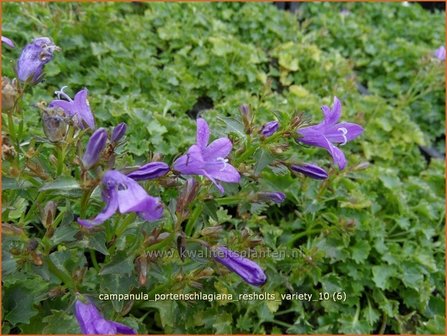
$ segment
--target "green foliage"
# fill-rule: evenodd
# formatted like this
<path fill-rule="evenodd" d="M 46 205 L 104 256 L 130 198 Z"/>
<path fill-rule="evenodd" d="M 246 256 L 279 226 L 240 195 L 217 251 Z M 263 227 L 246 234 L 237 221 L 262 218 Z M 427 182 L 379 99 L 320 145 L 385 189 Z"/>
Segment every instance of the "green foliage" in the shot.
<path fill-rule="evenodd" d="M 443 148 L 445 95 L 444 65 L 430 56 L 444 42 L 445 14 L 424 12 L 416 3 L 407 7 L 397 3 L 303 3 L 296 15 L 278 10 L 269 3 L 4 3 L 3 8 L 2 34 L 12 39 L 18 48 L 2 51 L 3 76 L 14 77 L 13 66 L 21 47 L 37 36 L 50 36 L 62 50 L 45 68 L 46 79 L 25 95 L 23 103 L 22 148 L 27 155 L 17 173 L 11 160 L 7 159 L 2 166 L 3 274 L 3 333 L 80 333 L 72 312 L 76 291 L 93 298 L 106 317 L 131 326 L 141 333 L 335 333 L 408 333 L 443 334 L 445 329 L 445 174 L 444 161 L 435 158 L 427 163 L 417 146 Z M 61 175 L 56 174 L 50 156 L 61 154 L 43 138 L 36 102 L 52 100 L 54 91 L 65 85 L 70 96 L 83 87 L 89 88 L 89 101 L 98 124 L 109 128 L 124 120 L 129 128 L 115 166 L 119 168 L 146 162 L 158 153 L 169 164 L 195 140 L 195 119 L 198 113 L 210 123 L 213 138 L 228 135 L 238 150 L 230 160 L 245 176 L 239 186 L 227 184 L 222 198 L 207 181 L 183 222 L 188 251 L 201 251 L 198 239 L 229 246 L 232 250 L 285 251 L 285 255 L 255 259 L 267 272 L 268 282 L 261 289 L 247 285 L 238 277 L 205 257 L 180 259 L 176 249 L 175 223 L 179 181 L 167 181 L 162 187 L 149 181 L 143 186 L 167 205 L 163 222 L 145 223 L 132 214 L 111 217 L 98 231 L 81 230 L 75 218 L 94 216 L 103 206 L 98 188 L 84 195 L 75 158 L 85 147 L 67 149 Z M 342 119 L 364 125 L 364 135 L 343 147 L 349 162 L 344 172 L 330 166 L 326 151 L 302 146 L 282 134 L 261 140 L 255 134 L 263 123 L 277 118 L 283 131 L 301 111 L 303 120 L 322 121 L 321 104 L 330 105 L 334 94 L 344 102 Z M 203 292 L 225 294 L 273 293 L 279 298 L 288 293 L 331 294 L 331 300 L 227 301 L 99 301 L 98 293 L 142 293 L 150 294 Z M 278 160 L 314 162 L 328 169 L 331 177 L 323 182 L 292 175 Z M 287 200 L 279 205 L 252 202 L 250 198 L 258 190 L 286 192 Z M 250 136 L 245 133 L 239 110 L 240 104 L 250 105 L 256 127 Z M 149 252 L 172 251 L 149 259 L 146 281 L 139 282 L 138 258 Z M 49 199 L 57 204 L 57 214 L 51 227 L 45 225 L 40 213 Z M 332 293 L 346 293 L 346 300 L 332 300 Z M 368 88 L 368 95 L 358 91 L 359 83 Z M 4 112 L 2 125 L 9 125 Z M 160 232 L 170 235 L 158 240 Z"/>

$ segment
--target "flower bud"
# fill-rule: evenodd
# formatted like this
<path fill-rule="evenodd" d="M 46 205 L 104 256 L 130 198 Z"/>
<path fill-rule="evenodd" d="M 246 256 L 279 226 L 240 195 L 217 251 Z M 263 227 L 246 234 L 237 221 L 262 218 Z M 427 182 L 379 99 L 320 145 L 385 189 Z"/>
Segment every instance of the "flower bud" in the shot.
<path fill-rule="evenodd" d="M 61 108 L 57 107 L 47 107 L 45 103 L 38 103 L 37 106 L 42 113 L 42 124 L 44 132 L 47 138 L 52 142 L 58 142 L 62 141 L 65 137 L 68 129 L 68 120 L 65 115 L 65 112 Z"/>
<path fill-rule="evenodd" d="M 438 60 L 443 61 L 445 60 L 446 52 L 446 50 L 444 46 L 441 46 L 441 47 L 437 49 L 434 53 L 434 55 Z"/>
<path fill-rule="evenodd" d="M 249 106 L 246 104 L 242 104 L 244 105 L 241 105 L 239 109 L 240 109 L 241 114 L 243 123 L 244 124 L 244 128 L 247 133 L 249 133 L 251 121 L 251 112 Z"/>
<path fill-rule="evenodd" d="M 2 111 L 4 112 L 8 112 L 13 109 L 14 106 L 18 95 L 16 80 L 15 79 L 11 81 L 10 79 L 6 77 L 2 77 Z"/>
<path fill-rule="evenodd" d="M 111 141 L 115 143 L 119 141 L 125 134 L 127 129 L 127 127 L 126 123 L 122 122 L 123 123 L 120 123 L 113 129 L 111 137 Z"/>
<path fill-rule="evenodd" d="M 279 127 L 279 123 L 276 121 L 272 121 L 263 125 L 260 131 L 260 132 L 264 137 L 268 137 L 272 135 L 277 131 Z"/>
<path fill-rule="evenodd" d="M 136 262 L 136 268 L 138 275 L 138 279 L 140 286 L 144 286 L 146 284 L 147 280 L 148 261 L 147 256 L 148 255 L 144 254 L 137 257 Z"/>
<path fill-rule="evenodd" d="M 169 172 L 170 168 L 166 163 L 162 162 L 151 162 L 142 166 L 138 169 L 126 175 L 136 181 L 144 180 L 153 179 L 164 176 Z"/>
<path fill-rule="evenodd" d="M 312 164 L 304 164 L 300 165 L 292 164 L 289 168 L 294 172 L 302 173 L 303 174 L 314 179 L 318 179 L 322 180 L 327 179 L 328 175 L 326 171 L 322 168 L 316 165 Z"/>
<path fill-rule="evenodd" d="M 267 278 L 264 272 L 260 266 L 256 263 L 249 259 L 245 258 L 241 256 L 237 253 L 226 248 L 226 247 L 221 246 L 214 249 L 213 254 L 215 260 L 222 264 L 235 273 L 240 276 L 243 280 L 252 285 L 257 286 L 261 286 L 266 282 Z"/>
<path fill-rule="evenodd" d="M 1 36 L 1 41 L 3 45 L 3 43 L 5 44 L 12 48 L 16 47 L 15 46 L 13 42 L 13 41 L 8 38 L 7 37 Z"/>
<path fill-rule="evenodd" d="M 106 145 L 107 137 L 107 131 L 103 128 L 98 128 L 93 134 L 90 138 L 87 144 L 86 150 L 82 158 L 82 162 L 85 169 L 89 169 L 98 162 L 101 153 L 104 149 Z"/>
<path fill-rule="evenodd" d="M 197 194 L 199 187 L 194 178 L 189 178 L 186 182 L 180 196 L 179 197 L 177 201 L 176 209 L 176 213 L 181 215 L 186 214 L 186 210 L 189 204 L 193 201 Z"/>
<path fill-rule="evenodd" d="M 41 217 L 41 221 L 44 227 L 48 229 L 53 223 L 56 213 L 56 204 L 54 201 L 50 201 L 48 202 L 47 202 L 42 212 Z"/>
<path fill-rule="evenodd" d="M 185 258 L 186 244 L 186 236 L 184 232 L 183 231 L 178 235 L 177 240 L 177 249 L 180 257 L 183 262 Z"/>
<path fill-rule="evenodd" d="M 61 50 L 52 41 L 52 40 L 46 37 L 41 37 L 35 39 L 24 48 L 18 60 L 16 70 L 18 79 L 22 82 L 27 82 L 32 84 L 36 84 L 42 80 L 43 76 L 43 70 L 45 65 L 52 60 L 54 51 Z"/>
<path fill-rule="evenodd" d="M 257 192 L 252 200 L 257 201 L 266 202 L 271 201 L 278 204 L 283 202 L 285 199 L 285 194 L 281 192 Z"/>

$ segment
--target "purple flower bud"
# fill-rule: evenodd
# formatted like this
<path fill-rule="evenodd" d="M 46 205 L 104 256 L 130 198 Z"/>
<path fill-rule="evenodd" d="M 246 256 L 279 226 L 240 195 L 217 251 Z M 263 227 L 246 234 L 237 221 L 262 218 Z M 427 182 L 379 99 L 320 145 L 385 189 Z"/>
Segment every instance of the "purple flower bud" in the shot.
<path fill-rule="evenodd" d="M 83 156 L 82 161 L 83 165 L 85 169 L 89 169 L 95 164 L 96 164 L 99 159 L 101 153 L 104 149 L 106 145 L 107 139 L 107 131 L 103 128 L 98 128 L 93 134 L 90 138 L 87 144 L 86 150 Z"/>
<path fill-rule="evenodd" d="M 41 37 L 35 39 L 24 48 L 18 60 L 16 70 L 18 79 L 23 82 L 28 82 L 32 84 L 36 84 L 42 80 L 44 65 L 52 60 L 54 51 L 61 49 L 52 42 L 52 40 L 46 37 Z"/>
<path fill-rule="evenodd" d="M 327 179 L 328 175 L 326 171 L 322 168 L 316 165 L 312 164 L 304 164 L 300 165 L 292 164 L 289 168 L 294 172 L 302 173 L 303 174 L 314 179 L 318 179 L 322 180 Z"/>
<path fill-rule="evenodd" d="M 264 137 L 268 137 L 272 135 L 277 131 L 279 127 L 279 123 L 276 121 L 272 121 L 263 125 L 260 131 L 260 132 Z"/>
<path fill-rule="evenodd" d="M 126 175 L 136 181 L 154 179 L 165 175 L 169 172 L 170 168 L 166 163 L 162 162 L 151 162 L 142 166 L 138 169 Z"/>
<path fill-rule="evenodd" d="M 284 201 L 286 197 L 284 193 L 280 192 L 257 192 L 255 196 L 255 200 L 266 202 L 271 201 L 278 204 L 283 202 Z"/>
<path fill-rule="evenodd" d="M 82 333 L 87 335 L 96 334 L 100 335 L 103 334 L 109 334 L 113 335 L 118 334 L 136 334 L 136 332 L 131 328 L 123 324 L 105 319 L 101 313 L 92 302 L 84 303 L 79 300 L 75 301 L 75 315 L 80 327 Z"/>
<path fill-rule="evenodd" d="M 248 105 L 246 104 L 244 104 L 240 106 L 240 110 L 241 114 L 245 117 L 250 117 L 250 109 Z"/>
<path fill-rule="evenodd" d="M 125 135 L 127 128 L 127 127 L 126 123 L 122 122 L 123 123 L 120 123 L 114 128 L 112 132 L 111 141 L 116 143 L 117 142 Z"/>
<path fill-rule="evenodd" d="M 1 41 L 3 45 L 3 43 L 5 44 L 12 48 L 16 47 L 15 46 L 13 42 L 13 41 L 8 38 L 7 37 L 1 36 Z"/>
<path fill-rule="evenodd" d="M 226 248 L 226 247 L 221 246 L 216 249 L 213 252 L 214 259 L 225 266 L 229 269 L 234 272 L 238 275 L 245 281 L 250 284 L 256 286 L 261 286 L 266 282 L 267 278 L 262 268 L 258 264 L 251 260 L 241 256 L 237 253 Z"/>
<path fill-rule="evenodd" d="M 445 60 L 446 52 L 445 48 L 446 47 L 442 46 L 436 50 L 434 54 L 435 57 L 441 61 L 443 61 Z"/>

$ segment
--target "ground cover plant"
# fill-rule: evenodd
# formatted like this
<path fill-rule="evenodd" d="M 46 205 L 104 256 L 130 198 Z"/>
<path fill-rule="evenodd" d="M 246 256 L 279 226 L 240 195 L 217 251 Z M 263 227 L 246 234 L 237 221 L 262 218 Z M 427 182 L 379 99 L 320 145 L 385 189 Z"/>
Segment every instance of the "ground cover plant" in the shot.
<path fill-rule="evenodd" d="M 295 334 L 332 333 L 443 334 L 445 330 L 445 196 L 444 192 L 445 12 L 426 12 L 416 4 L 384 3 L 302 3 L 296 13 L 284 12 L 267 3 L 2 3 L 2 330 L 3 334 L 148 333 L 272 333 Z"/>

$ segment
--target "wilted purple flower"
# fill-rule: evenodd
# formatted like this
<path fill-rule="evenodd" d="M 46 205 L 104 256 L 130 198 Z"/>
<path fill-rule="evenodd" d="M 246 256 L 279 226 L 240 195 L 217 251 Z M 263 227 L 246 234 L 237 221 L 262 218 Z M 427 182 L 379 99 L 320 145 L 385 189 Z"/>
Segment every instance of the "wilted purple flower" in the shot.
<path fill-rule="evenodd" d="M 271 201 L 278 204 L 281 203 L 285 200 L 286 196 L 284 193 L 280 192 L 260 192 L 256 193 L 255 199 L 261 201 L 266 202 Z"/>
<path fill-rule="evenodd" d="M 302 173 L 303 174 L 314 179 L 327 179 L 328 175 L 326 171 L 322 168 L 316 165 L 307 163 L 305 164 L 300 165 L 292 164 L 289 168 L 294 172 Z"/>
<path fill-rule="evenodd" d="M 116 143 L 117 142 L 124 136 L 127 129 L 127 127 L 126 123 L 122 122 L 123 123 L 120 123 L 113 129 L 111 137 L 111 141 Z"/>
<path fill-rule="evenodd" d="M 5 44 L 12 48 L 16 47 L 15 46 L 12 40 L 6 37 L 2 36 L 1 37 L 1 41 L 3 45 L 3 43 Z"/>
<path fill-rule="evenodd" d="M 46 37 L 41 37 L 35 39 L 24 48 L 18 60 L 16 70 L 18 79 L 23 82 L 28 82 L 32 84 L 35 84 L 41 81 L 43 77 L 43 73 L 44 65 L 52 60 L 54 51 L 61 50 L 52 41 L 52 40 Z"/>
<path fill-rule="evenodd" d="M 197 121 L 197 126 L 196 143 L 189 148 L 186 154 L 177 159 L 174 163 L 174 169 L 186 175 L 200 175 L 207 176 L 223 194 L 224 188 L 215 180 L 232 183 L 238 183 L 240 180 L 240 174 L 233 166 L 229 164 L 226 158 L 229 154 L 232 148 L 232 142 L 227 138 L 219 138 L 208 145 L 210 133 L 208 125 L 204 119 L 200 118 Z"/>
<path fill-rule="evenodd" d="M 113 215 L 117 210 L 121 213 L 136 212 L 139 216 L 148 221 L 153 221 L 162 217 L 163 209 L 160 200 L 149 195 L 137 182 L 130 178 L 115 170 L 110 170 L 104 174 L 102 181 L 103 189 L 102 198 L 106 205 L 102 211 L 95 218 L 90 220 L 84 219 L 78 219 L 79 224 L 88 227 L 92 227 L 101 224 Z"/>
<path fill-rule="evenodd" d="M 308 145 L 325 148 L 329 152 L 340 169 L 344 169 L 346 165 L 346 159 L 344 154 L 340 149 L 333 145 L 333 143 L 339 143 L 343 145 L 359 136 L 363 131 L 363 129 L 359 124 L 343 122 L 338 123 L 341 115 L 341 104 L 338 98 L 334 96 L 334 102 L 332 108 L 323 105 L 321 108 L 324 114 L 324 120 L 319 124 L 303 128 L 297 130 L 297 133 L 302 136 L 296 140 Z"/>
<path fill-rule="evenodd" d="M 89 169 L 98 162 L 101 153 L 104 149 L 106 145 L 107 139 L 107 131 L 103 128 L 99 128 L 93 133 L 88 142 L 86 148 L 85 152 L 82 158 L 82 162 L 85 169 Z"/>
<path fill-rule="evenodd" d="M 87 335 L 96 334 L 100 335 L 103 334 L 111 335 L 120 334 L 136 334 L 136 332 L 131 328 L 123 324 L 116 322 L 104 319 L 104 317 L 94 304 L 90 302 L 88 303 L 84 303 L 78 299 L 75 303 L 75 315 L 80 327 L 82 333 Z"/>
<path fill-rule="evenodd" d="M 260 131 L 260 132 L 264 137 L 268 137 L 272 135 L 278 130 L 279 124 L 277 121 L 270 121 L 263 125 Z"/>
<path fill-rule="evenodd" d="M 76 124 L 81 129 L 85 128 L 84 122 L 90 129 L 95 129 L 95 123 L 93 115 L 91 111 L 89 103 L 87 99 L 88 91 L 86 88 L 82 89 L 75 96 L 72 100 L 63 90 L 67 87 L 65 86 L 60 89 L 62 90 L 55 92 L 59 99 L 54 100 L 49 104 L 49 107 L 59 107 L 63 109 L 67 115 L 73 117 Z M 62 97 L 67 100 L 60 99 Z"/>
<path fill-rule="evenodd" d="M 126 175 L 136 181 L 154 179 L 165 175 L 169 172 L 170 168 L 166 163 L 162 162 L 151 162 L 142 166 L 136 170 Z"/>
<path fill-rule="evenodd" d="M 434 54 L 435 57 L 441 61 L 443 61 L 445 60 L 446 52 L 445 48 L 446 47 L 442 46 L 436 50 Z"/>
<path fill-rule="evenodd" d="M 262 268 L 258 264 L 251 260 L 241 256 L 237 253 L 226 248 L 227 247 L 220 246 L 212 252 L 215 260 L 222 264 L 232 271 L 239 275 L 243 280 L 252 285 L 257 286 L 261 286 L 266 282 L 267 278 Z"/>

